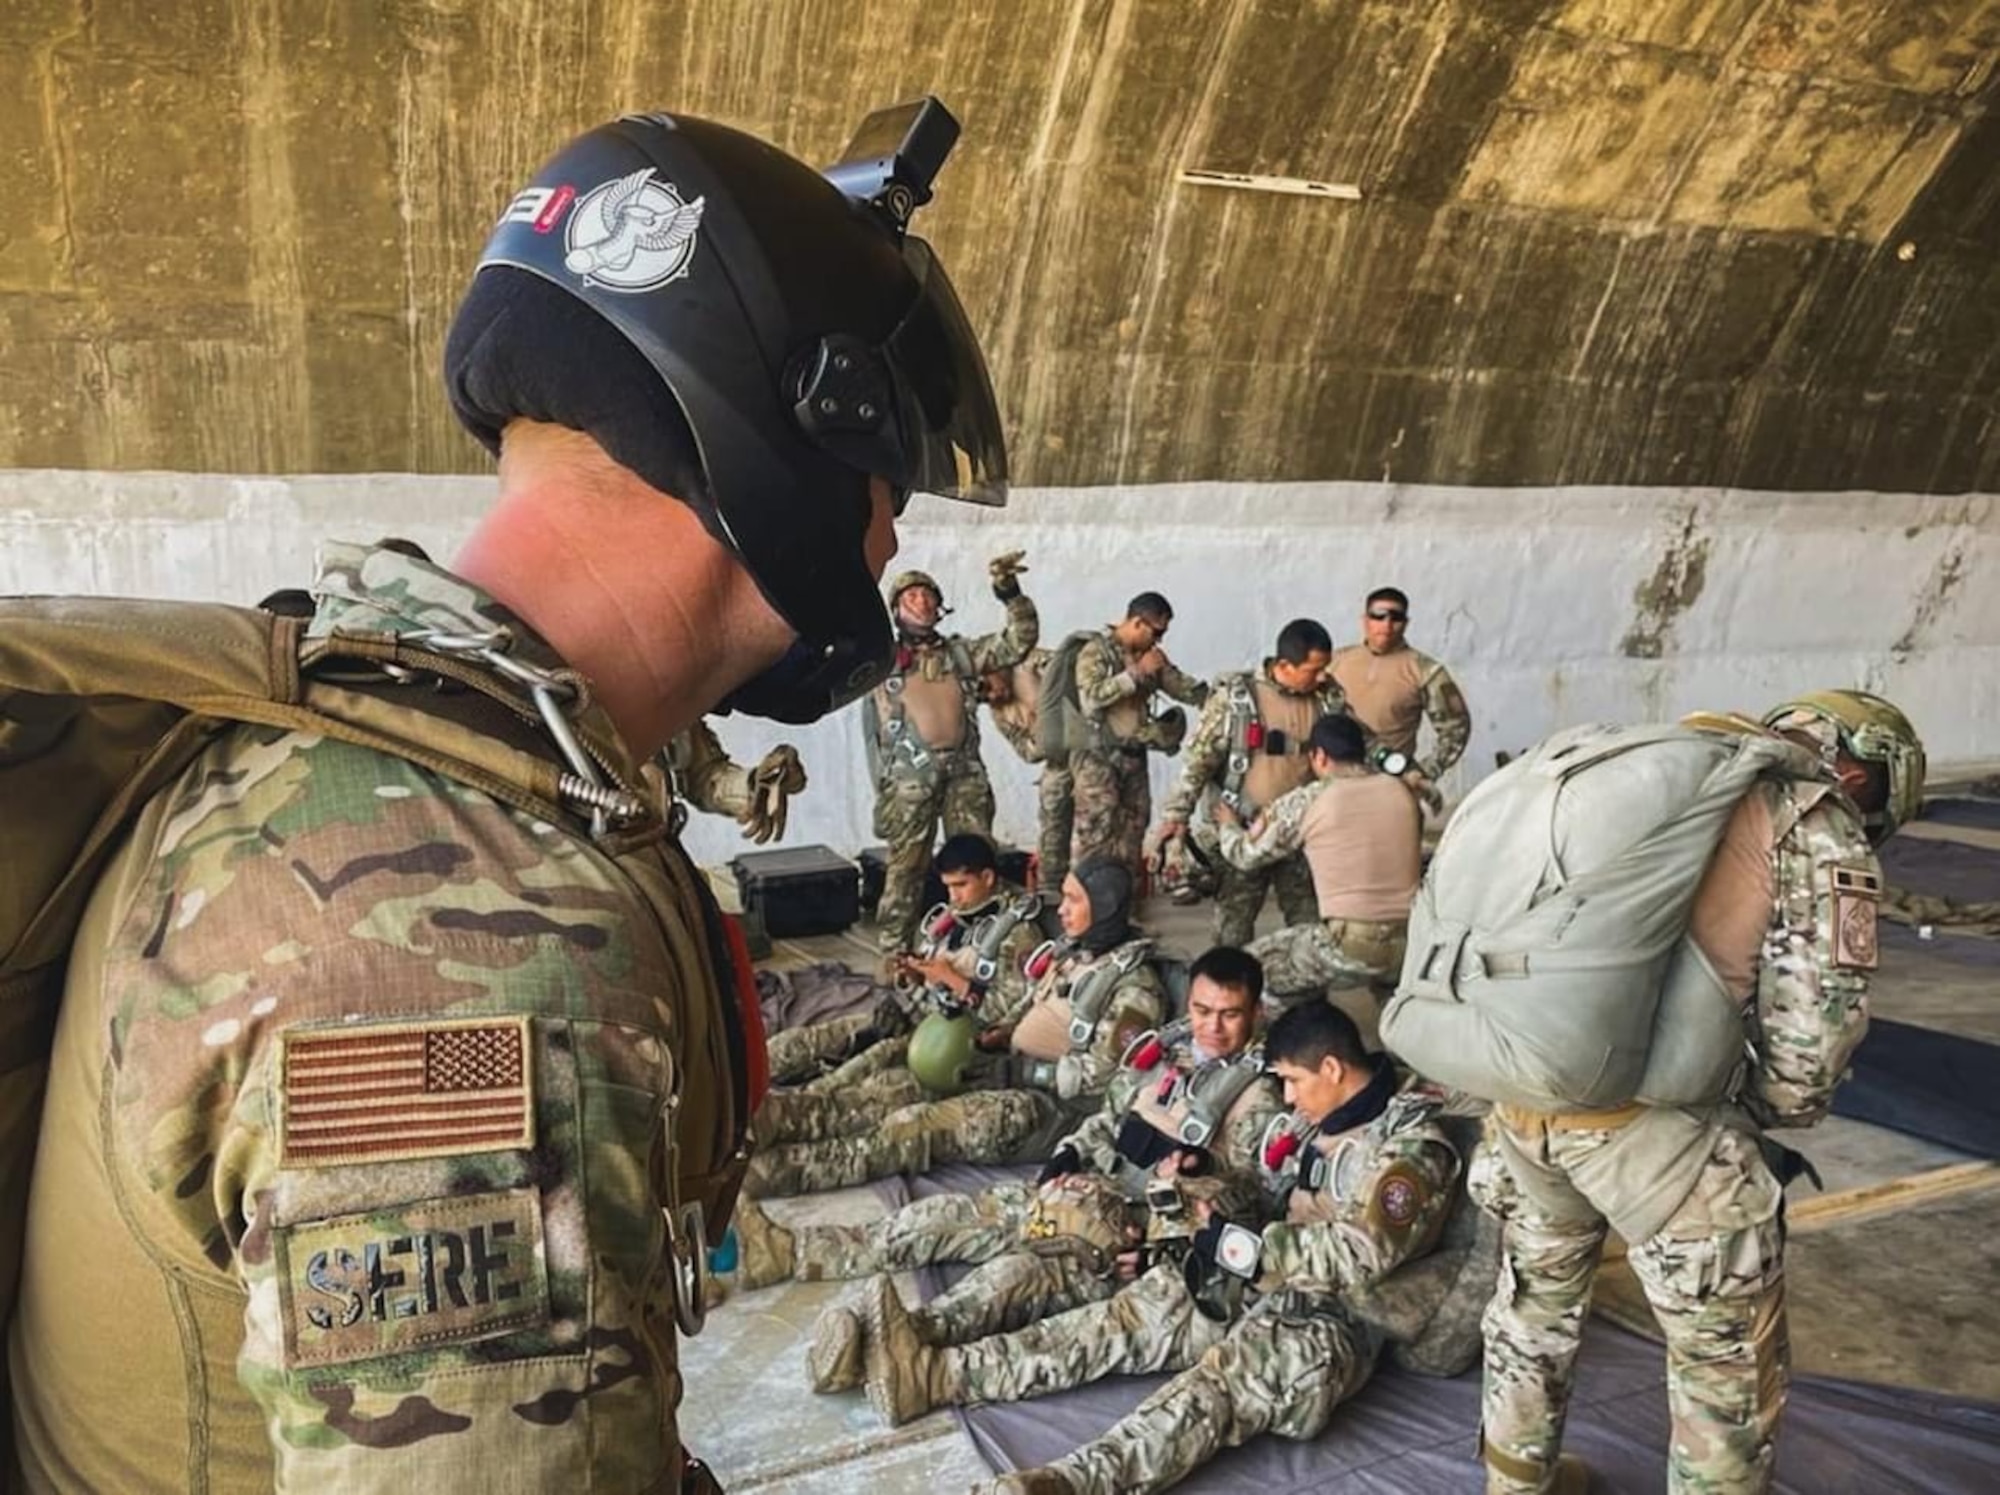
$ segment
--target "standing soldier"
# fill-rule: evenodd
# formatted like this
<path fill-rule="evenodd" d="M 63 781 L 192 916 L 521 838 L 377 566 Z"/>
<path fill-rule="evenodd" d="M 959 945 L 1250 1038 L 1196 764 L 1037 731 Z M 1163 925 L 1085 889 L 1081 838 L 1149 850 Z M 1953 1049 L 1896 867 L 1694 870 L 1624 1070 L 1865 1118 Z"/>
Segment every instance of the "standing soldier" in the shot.
<path fill-rule="evenodd" d="M 1026 966 L 1032 992 L 1018 1021 L 983 1030 L 933 1016 L 912 1036 L 907 1056 L 909 1071 L 935 1099 L 908 1103 L 908 1097 L 884 1097 L 846 1106 L 823 1127 L 838 1134 L 763 1150 L 752 1160 L 744 1190 L 754 1198 L 837 1188 L 954 1161 L 1003 1163 L 1042 1160 L 1060 1137 L 1095 1109 L 1131 1042 L 1163 1020 L 1165 999 L 1152 963 L 1153 941 L 1129 924 L 1133 878 L 1120 864 L 1095 858 L 1078 864 L 1065 881 L 1057 916 L 1065 935 L 1033 952 Z M 771 1096 L 783 1127 L 787 1096 Z"/>
<path fill-rule="evenodd" d="M 734 763 L 707 722 L 699 719 L 672 739 L 661 756 L 675 802 L 705 813 L 736 818 L 746 839 L 762 844 L 784 837 L 790 799 L 804 790 L 808 781 L 795 746 L 780 744 L 750 769 Z"/>
<path fill-rule="evenodd" d="M 1050 650 L 1037 648 L 1011 670 L 996 670 L 983 677 L 980 694 L 996 726 L 1022 761 L 1041 768 L 1038 778 L 1038 844 L 1035 886 L 1040 890 L 1059 889 L 1068 869 L 1075 812 L 1072 774 L 1067 762 L 1050 761 L 1041 745 L 1039 729 L 1039 698 L 1042 680 L 1053 656 Z"/>
<path fill-rule="evenodd" d="M 1165 596 L 1147 591 L 1130 600 L 1124 620 L 1087 639 L 1076 653 L 1074 666 L 1076 699 L 1095 742 L 1071 754 L 1076 810 L 1074 857 L 1110 856 L 1137 872 L 1152 804 L 1146 753 L 1150 750 L 1172 755 L 1178 751 L 1187 726 L 1184 714 L 1176 709 L 1155 716 L 1151 709 L 1154 695 L 1162 693 L 1188 705 L 1201 706 L 1207 698 L 1208 686 L 1174 666 L 1161 649 L 1174 613 Z"/>
<path fill-rule="evenodd" d="M 994 594 L 1004 604 L 1008 619 L 1002 631 L 970 639 L 937 631 L 944 611 L 940 587 L 928 573 L 912 570 L 897 575 L 887 593 L 898 640 L 890 674 L 868 697 L 862 723 L 875 783 L 874 832 L 887 843 L 887 863 L 877 917 L 879 944 L 887 964 L 910 948 L 933 844 L 940 825 L 947 836 L 969 831 L 990 836 L 995 807 L 991 784 L 979 753 L 976 712 L 982 676 L 1018 664 L 1038 642 L 1039 622 L 1035 605 L 1020 589 L 1021 551 L 995 557 L 988 566 Z"/>
<path fill-rule="evenodd" d="M 1406 643 L 1409 603 L 1402 590 L 1388 586 L 1369 593 L 1362 618 L 1364 642 L 1341 649 L 1334 656 L 1329 671 L 1346 699 L 1348 709 L 1378 743 L 1409 756 L 1416 765 L 1405 777 L 1418 790 L 1436 784 L 1463 753 L 1471 734 L 1470 714 L 1461 690 L 1442 664 Z M 1419 725 L 1427 717 L 1431 727 L 1432 751 L 1428 759 L 1417 755 Z"/>
<path fill-rule="evenodd" d="M 759 139 L 693 116 L 632 114 L 575 139 L 504 204 L 444 344 L 456 415 L 498 459 L 498 490 L 448 569 L 395 546 L 327 544 L 296 654 L 270 664 L 296 695 L 358 698 L 355 733 L 182 720 L 170 743 L 195 748 L 125 823 L 50 984 L 5 980 L 10 1041 L 43 1013 L 56 1025 L 45 1065 L 11 1055 L 0 1105 L 12 1141 L 46 1074 L 36 1166 L 8 1157 L 11 1305 L 11 1486 L 118 1491 L 715 1490 L 715 1479 L 681 1449 L 679 1334 L 699 1331 L 705 1246 L 726 1224 L 749 1145 L 755 1009 L 725 925 L 641 768 L 719 704 L 796 723 L 818 719 L 879 679 L 891 649 L 878 587 L 903 499 L 916 490 L 1000 502 L 1006 457 L 977 346 L 942 267 L 906 224 L 957 128 L 931 101 L 903 119 L 924 151 L 880 148 L 896 117 L 873 116 L 838 183 Z M 415 717 L 456 720 L 454 741 L 535 765 L 538 775 L 484 772 L 436 751 Z"/>
<path fill-rule="evenodd" d="M 1227 803 L 1217 805 L 1221 857 L 1232 868 L 1253 869 L 1299 855 L 1309 864 L 1317 904 L 1306 919 L 1258 939 L 1250 948 L 1265 964 L 1269 992 L 1279 1002 L 1324 994 L 1329 986 L 1393 982 L 1403 960 L 1408 913 L 1421 878 L 1421 819 L 1416 799 L 1403 779 L 1368 766 L 1360 726 L 1346 716 L 1327 716 L 1315 724 L 1308 739 L 1313 782 L 1281 795 L 1247 830 Z"/>
<path fill-rule="evenodd" d="M 1545 855 L 1572 854 L 1589 901 L 1547 900 L 1527 910 L 1531 922 L 1547 911 L 1589 957 L 1576 976 L 1578 997 L 1598 1002 L 1629 980 L 1604 935 L 1631 925 L 1635 905 L 1688 909 L 1667 976 L 1635 954 L 1630 969 L 1646 983 L 1619 1005 L 1632 1010 L 1645 995 L 1679 1020 L 1652 1045 L 1629 1103 L 1591 1108 L 1527 1104 L 1517 1015 L 1546 1012 L 1563 990 L 1549 935 L 1515 943 L 1530 926 L 1492 926 L 1510 948 L 1481 951 L 1485 930 L 1458 922 L 1460 893 L 1492 897 L 1484 852 L 1448 871 L 1446 832 L 1424 904 L 1452 910 L 1453 928 L 1430 925 L 1457 955 L 1412 962 L 1383 1026 L 1391 1044 L 1434 1052 L 1465 1089 L 1497 1097 L 1486 1140 L 1500 1166 L 1474 1169 L 1479 1202 L 1501 1222 L 1505 1272 L 1484 1319 L 1483 1453 L 1490 1495 L 1581 1491 L 1586 1473 L 1560 1448 L 1582 1328 L 1608 1230 L 1617 1229 L 1667 1344 L 1670 1491 L 1768 1491 L 1787 1377 L 1783 1186 L 1804 1163 L 1763 1129 L 1811 1125 L 1824 1116 L 1865 1032 L 1881 879 L 1873 848 L 1921 808 L 1924 751 L 1908 719 L 1887 700 L 1854 690 L 1811 694 L 1773 709 L 1761 725 L 1805 751 L 1780 758 L 1747 719 L 1699 715 L 1682 725 L 1719 742 L 1735 736 L 1754 776 L 1732 806 L 1718 806 L 1719 844 L 1671 834 L 1693 818 L 1661 820 L 1659 775 L 1605 780 L 1640 802 L 1626 815 L 1608 800 L 1576 814 L 1618 826 L 1612 849 L 1643 833 L 1654 854 L 1640 861 L 1577 855 L 1577 821 Z M 1542 1042 L 1574 1033 L 1568 1072 L 1602 1071 L 1608 1028 L 1579 999 L 1536 1028 Z M 1512 962 L 1508 980 L 1471 980 L 1467 967 Z M 1701 1033 L 1695 1025 L 1715 1011 L 1744 1016 Z M 1526 827 L 1546 847 L 1551 811 Z M 1469 1018 L 1478 1027 L 1438 1026 L 1432 1014 Z M 1593 915 L 1591 901 L 1621 912 Z"/>
<path fill-rule="evenodd" d="M 1388 1056 L 1366 1053 L 1352 1018 L 1327 1004 L 1310 1003 L 1283 1012 L 1267 1034 L 1266 1057 L 1294 1110 L 1264 1145 L 1264 1159 L 1285 1218 L 1258 1229 L 1206 1209 L 1187 1272 L 1159 1282 L 1150 1316 L 1118 1313 L 1125 1294 L 983 1344 L 980 1358 L 923 1349 L 899 1305 L 885 1295 L 872 1305 L 884 1331 L 872 1336 L 868 1370 L 875 1400 L 908 1404 L 949 1375 L 994 1378 L 1002 1388 L 1039 1373 L 1025 1393 L 1039 1395 L 1107 1375 L 1189 1366 L 1113 1427 L 1053 1465 L 1006 1475 L 991 1489 L 1021 1495 L 1137 1495 L 1175 1485 L 1217 1453 L 1267 1431 L 1299 1441 L 1320 1436 L 1340 1404 L 1363 1388 L 1384 1353 L 1404 1368 L 1430 1375 L 1459 1375 L 1478 1355 L 1477 1314 L 1494 1281 L 1495 1251 L 1460 1180 L 1476 1121 L 1450 1112 L 1444 1093 L 1418 1082 L 1401 1083 Z"/>
<path fill-rule="evenodd" d="M 1321 716 L 1345 712 L 1340 690 L 1325 673 L 1332 657 L 1331 636 L 1317 620 L 1300 618 L 1285 625 L 1278 636 L 1274 655 L 1258 670 L 1229 673 L 1215 680 L 1190 741 L 1180 777 L 1164 808 L 1159 843 L 1192 832 L 1208 860 L 1214 864 L 1220 851 L 1212 812 L 1217 802 L 1248 819 L 1311 779 L 1308 740 L 1314 724 Z M 1312 875 L 1303 856 L 1296 853 L 1244 870 L 1224 861 L 1218 870 L 1214 940 L 1221 945 L 1248 945 L 1268 892 L 1274 888 L 1286 925 L 1309 923 L 1317 917 Z"/>

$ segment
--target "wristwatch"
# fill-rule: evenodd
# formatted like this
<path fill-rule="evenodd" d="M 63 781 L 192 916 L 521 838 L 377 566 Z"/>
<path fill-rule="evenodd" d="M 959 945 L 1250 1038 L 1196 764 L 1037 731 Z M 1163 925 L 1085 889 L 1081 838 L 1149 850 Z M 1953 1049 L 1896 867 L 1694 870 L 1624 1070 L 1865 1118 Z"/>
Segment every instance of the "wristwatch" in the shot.
<path fill-rule="evenodd" d="M 1248 1281 L 1255 1279 L 1262 1253 L 1261 1233 L 1230 1221 L 1223 1225 L 1216 1244 L 1215 1259 L 1217 1266 L 1225 1272 Z"/>
<path fill-rule="evenodd" d="M 1377 749 L 1373 756 L 1374 765 L 1379 771 L 1394 776 L 1402 776 L 1413 766 L 1413 760 L 1409 754 L 1400 750 L 1385 747 Z"/>

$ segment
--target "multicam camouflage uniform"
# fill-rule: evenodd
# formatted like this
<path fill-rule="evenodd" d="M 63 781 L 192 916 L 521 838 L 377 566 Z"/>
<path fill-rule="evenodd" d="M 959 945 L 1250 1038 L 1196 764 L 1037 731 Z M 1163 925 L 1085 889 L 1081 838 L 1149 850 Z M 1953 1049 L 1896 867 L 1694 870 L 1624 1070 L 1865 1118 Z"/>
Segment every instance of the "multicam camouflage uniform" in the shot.
<path fill-rule="evenodd" d="M 1162 820 L 1185 824 L 1212 863 L 1220 861 L 1212 805 L 1222 796 L 1248 821 L 1287 791 L 1305 785 L 1311 778 L 1307 739 L 1319 716 L 1345 713 L 1345 700 L 1329 676 L 1316 691 L 1303 694 L 1290 691 L 1273 679 L 1271 659 L 1257 672 L 1236 672 L 1216 679 L 1186 747 L 1180 777 L 1162 809 Z M 1268 893 L 1275 890 L 1286 925 L 1315 922 L 1316 906 L 1311 873 L 1302 855 L 1295 854 L 1246 870 L 1222 861 L 1218 864 L 1214 942 L 1241 947 L 1249 944 Z"/>
<path fill-rule="evenodd" d="M 1436 782 L 1462 755 L 1471 735 L 1470 711 L 1459 687 L 1441 663 L 1404 643 L 1378 655 L 1362 643 L 1335 651 L 1328 673 L 1345 695 L 1349 711 L 1377 742 L 1411 755 L 1423 777 Z M 1417 758 L 1419 725 L 1427 718 L 1432 732 L 1432 750 L 1428 758 Z"/>
<path fill-rule="evenodd" d="M 1867 974 L 1876 960 L 1874 888 L 1880 871 L 1854 814 L 1821 786 L 1794 783 L 1753 788 L 1707 876 L 1691 929 L 1737 997 L 1755 1006 L 1759 1060 L 1735 1106 L 1660 1109 L 1637 1104 L 1610 1112 L 1550 1115 L 1496 1107 L 1488 1132 L 1497 1165 L 1479 1168 L 1479 1202 L 1502 1222 L 1507 1284 L 1487 1309 L 1483 1423 L 1489 1490 L 1507 1495 L 1544 1489 L 1559 1450 L 1581 1329 L 1607 1228 L 1617 1229 L 1667 1342 L 1670 1412 L 1669 1488 L 1684 1495 L 1769 1489 L 1789 1363 L 1783 1292 L 1782 1188 L 1760 1148 L 1758 1126 L 1816 1121 L 1865 1031 Z M 1757 869 L 1764 879 L 1705 896 L 1724 886 L 1736 832 L 1747 822 L 1770 855 Z M 1723 933 L 1743 938 L 1732 959 L 1727 938 L 1703 938 L 1703 908 L 1711 906 Z"/>
<path fill-rule="evenodd" d="M 1068 764 L 1048 763 L 1040 744 L 1038 699 L 1040 682 L 1052 658 L 1051 650 L 1036 648 L 1011 672 L 1009 700 L 988 708 L 995 726 L 1023 762 L 1042 767 L 1037 780 L 1038 812 L 1038 888 L 1054 896 L 1068 870 L 1075 815 L 1073 776 Z"/>
<path fill-rule="evenodd" d="M 863 730 L 875 773 L 874 833 L 887 844 L 887 862 L 877 918 L 879 944 L 886 954 L 908 949 L 915 930 L 933 842 L 941 826 L 946 837 L 968 831 L 990 836 L 995 807 L 990 780 L 980 756 L 977 725 L 978 685 L 983 674 L 1012 667 L 1034 647 L 1040 632 L 1035 603 L 1017 590 L 1004 602 L 1008 621 L 1001 631 L 973 638 L 939 633 L 900 642 L 890 674 L 868 697 L 862 709 Z M 905 573 L 895 590 L 922 584 L 937 592 L 936 583 L 921 573 Z"/>
<path fill-rule="evenodd" d="M 918 1173 L 951 1161 L 998 1163 L 1039 1160 L 1077 1120 L 1095 1110 L 1127 1047 L 1163 1018 L 1164 994 L 1150 961 L 1151 939 L 1139 936 L 1099 955 L 1073 948 L 1051 958 L 1033 986 L 1001 1061 L 1012 1087 L 983 1089 L 941 1100 L 908 1103 L 906 1096 L 863 1098 L 847 1105 L 840 1136 L 761 1149 L 752 1161 L 745 1189 L 754 1196 L 788 1195 L 842 1187 L 901 1172 Z M 1095 1015 L 1072 1015 L 1072 994 Z"/>
<path fill-rule="evenodd" d="M 1268 997 L 1277 1001 L 1322 993 L 1329 987 L 1393 981 L 1402 964 L 1408 915 L 1421 875 L 1421 822 L 1416 800 L 1399 779 L 1358 766 L 1337 765 L 1330 775 L 1282 795 L 1250 827 L 1224 822 L 1218 826 L 1220 856 L 1229 865 L 1253 870 L 1298 855 L 1310 866 L 1317 903 L 1309 923 L 1292 924 L 1254 941 L 1248 949 L 1264 964 Z"/>
<path fill-rule="evenodd" d="M 697 811 L 742 820 L 751 813 L 750 771 L 732 760 L 708 723 L 699 720 L 672 739 L 664 755 L 675 796 Z"/>
<path fill-rule="evenodd" d="M 278 727 L 227 730 L 142 812 L 96 891 L 76 944 L 53 1057 L 13 1340 L 18 1448 L 33 1489 L 388 1492 L 463 1483 L 477 1469 L 508 1489 L 661 1488 L 678 1480 L 676 1355 L 662 1124 L 679 1079 L 715 1057 L 688 1050 L 675 1010 L 716 990 L 694 869 L 667 847 L 689 899 L 681 912 L 642 903 L 629 876 L 586 839 L 401 759 Z M 485 632 L 503 620 L 482 594 L 424 561 L 383 549 L 327 547 L 314 630 Z M 629 783 L 638 776 L 598 711 L 575 721 Z M 514 658 L 553 667 L 553 655 L 514 622 Z"/>
<path fill-rule="evenodd" d="M 1075 668 L 1078 701 L 1085 716 L 1098 729 L 1099 745 L 1072 752 L 1070 762 L 1074 782 L 1075 824 L 1072 864 L 1098 854 L 1113 857 L 1137 873 L 1151 810 L 1151 792 L 1146 755 L 1149 750 L 1177 751 L 1148 709 L 1156 692 L 1192 706 L 1201 706 L 1207 698 L 1208 685 L 1169 663 L 1156 677 L 1142 681 L 1131 672 L 1131 660 L 1109 627 L 1078 651 Z"/>
<path fill-rule="evenodd" d="M 759 1112 L 757 1132 L 761 1145 L 821 1140 L 859 1130 L 884 1110 L 922 1098 L 922 1090 L 904 1066 L 912 1027 L 932 1010 L 958 1010 L 962 1000 L 942 987 L 893 990 L 871 1009 L 772 1034 L 767 1042 L 773 1083 L 797 1087 L 772 1092 Z M 923 921 L 919 954 L 925 959 L 941 957 L 971 983 L 966 996 L 982 1026 L 1013 1023 L 1030 999 L 1024 959 L 1043 939 L 1040 902 L 1012 883 L 1000 882 L 984 905 L 958 912 L 941 906 Z M 981 960 L 991 960 L 991 972 L 981 975 Z"/>
<path fill-rule="evenodd" d="M 1228 1326 L 1207 1320 L 1177 1274 L 1153 1284 L 1144 1315 L 1119 1316 L 1118 1303 L 1087 1306 L 998 1341 L 991 1365 L 967 1366 L 968 1377 L 993 1377 L 994 1394 L 1009 1385 L 1005 1355 L 1024 1356 L 1043 1340 L 1063 1346 L 1064 1358 L 1041 1357 L 1031 1395 L 1116 1372 L 1193 1364 L 1109 1430 L 1050 1467 L 1003 1479 L 998 1489 L 1066 1489 L 1115 1495 L 1168 1488 L 1220 1451 L 1267 1431 L 1298 1440 L 1319 1436 L 1337 1405 L 1365 1385 L 1385 1344 L 1410 1368 L 1447 1376 L 1462 1371 L 1476 1353 L 1475 1308 L 1491 1292 L 1496 1256 L 1460 1183 L 1462 1147 L 1473 1133 L 1442 1115 L 1446 1098 L 1421 1084 L 1393 1093 L 1387 1070 L 1380 1091 L 1359 1097 L 1316 1131 L 1294 1118 L 1305 1145 L 1283 1165 L 1286 1220 L 1265 1227 L 1258 1273 Z"/>

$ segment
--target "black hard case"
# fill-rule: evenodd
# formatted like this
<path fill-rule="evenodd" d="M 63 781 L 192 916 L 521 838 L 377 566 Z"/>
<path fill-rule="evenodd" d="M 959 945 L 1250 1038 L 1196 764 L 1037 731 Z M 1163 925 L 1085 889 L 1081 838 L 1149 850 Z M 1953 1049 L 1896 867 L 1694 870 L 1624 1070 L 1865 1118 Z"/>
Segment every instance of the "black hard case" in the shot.
<path fill-rule="evenodd" d="M 802 847 L 744 853 L 730 860 L 744 910 L 759 917 L 771 938 L 790 938 L 842 932 L 859 918 L 860 873 L 855 863 L 821 844 Z"/>

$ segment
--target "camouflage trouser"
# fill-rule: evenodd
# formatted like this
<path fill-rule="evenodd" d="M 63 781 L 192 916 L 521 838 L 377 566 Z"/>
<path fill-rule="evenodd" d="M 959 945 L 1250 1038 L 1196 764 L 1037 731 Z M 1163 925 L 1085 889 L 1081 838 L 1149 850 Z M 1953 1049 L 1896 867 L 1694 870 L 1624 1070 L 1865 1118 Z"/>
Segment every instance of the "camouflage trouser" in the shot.
<path fill-rule="evenodd" d="M 919 1331 L 933 1344 L 962 1344 L 993 1336 L 1109 1292 L 1112 1285 L 1075 1257 L 1034 1255 L 1022 1248 L 1021 1228 L 1036 1198 L 1036 1185 L 1026 1182 L 997 1184 L 975 1195 L 947 1194 L 916 1201 L 867 1226 L 801 1226 L 793 1232 L 794 1273 L 801 1281 L 854 1278 L 938 1263 L 976 1263 L 974 1270 L 913 1314 Z"/>
<path fill-rule="evenodd" d="M 780 1031 L 768 1037 L 767 1050 L 771 1082 L 778 1085 L 805 1084 L 814 1089 L 828 1088 L 824 1082 L 857 1061 L 867 1060 L 862 1069 L 846 1075 L 849 1080 L 878 1070 L 888 1063 L 901 1064 L 901 1048 L 906 1046 L 906 1036 L 884 1040 L 857 1053 L 854 1046 L 858 1036 L 877 1023 L 877 1014 L 872 1009 Z M 893 1057 L 866 1057 L 886 1046 L 894 1047 Z"/>
<path fill-rule="evenodd" d="M 941 826 L 945 836 L 971 831 L 990 836 L 996 805 L 988 776 L 976 753 L 938 760 L 939 767 L 929 775 L 900 774 L 879 787 L 874 815 L 874 831 L 888 846 L 883 889 L 876 915 L 879 947 L 886 953 L 909 949 L 924 909 L 920 906 L 934 842 Z"/>
<path fill-rule="evenodd" d="M 1076 810 L 1073 776 L 1068 766 L 1045 765 L 1037 782 L 1039 809 L 1038 864 L 1038 890 L 1052 895 L 1058 892 L 1069 865 Z"/>
<path fill-rule="evenodd" d="M 1138 875 L 1144 838 L 1151 811 L 1151 792 L 1146 753 L 1111 750 L 1078 752 L 1070 756 L 1074 786 L 1075 816 L 1071 865 L 1099 855 L 1122 861 Z"/>
<path fill-rule="evenodd" d="M 1145 1374 L 1186 1368 L 1223 1337 L 1228 1327 L 1200 1313 L 1188 1291 L 1179 1262 L 1161 1262 L 1122 1288 L 1115 1279 L 1096 1278 L 1088 1283 L 1092 1296 L 1076 1307 L 1062 1301 L 1063 1293 L 1051 1291 L 1040 1294 L 1046 1306 L 1026 1326 L 1007 1333 L 991 1331 L 971 1342 L 961 1340 L 956 1362 L 967 1401 L 984 1402 L 1024 1400 L 1087 1384 L 1114 1374 Z"/>
<path fill-rule="evenodd" d="M 1013 1163 L 1043 1159 L 1059 1134 L 1076 1118 L 1050 1095 L 1034 1090 L 995 1090 L 904 1106 L 884 1114 L 856 1106 L 864 1117 L 856 1133 L 760 1149 L 752 1160 L 744 1188 L 754 1197 L 775 1197 L 844 1187 L 903 1172 L 920 1173 L 947 1162 Z M 801 1098 L 842 1104 L 845 1098 L 813 1097 Z"/>
<path fill-rule="evenodd" d="M 1286 927 L 1319 923 L 1318 905 L 1310 871 L 1303 856 L 1296 854 L 1280 862 L 1249 871 L 1239 870 L 1217 856 L 1213 858 L 1218 884 L 1215 899 L 1214 944 L 1247 947 L 1254 937 L 1256 921 L 1269 891 L 1274 889 Z"/>
<path fill-rule="evenodd" d="M 1708 1160 L 1692 1192 L 1663 1229 L 1629 1248 L 1629 1260 L 1666 1338 L 1670 1414 L 1668 1489 L 1678 1495 L 1734 1495 L 1771 1489 L 1778 1421 L 1784 1404 L 1789 1361 L 1782 1273 L 1782 1195 L 1753 1138 L 1717 1123 Z M 1468 1180 L 1476 1200 L 1501 1221 L 1503 1256 L 1499 1286 L 1484 1318 L 1483 1433 L 1490 1495 L 1527 1495 L 1544 1490 L 1559 1451 L 1581 1331 L 1608 1226 L 1601 1213 L 1561 1219 L 1536 1202 L 1516 1170 L 1549 1170 L 1589 1202 L 1601 1175 L 1590 1166 L 1618 1143 L 1615 1130 L 1548 1130 L 1532 1137 L 1509 1131 L 1481 1145 Z"/>
<path fill-rule="evenodd" d="M 1176 1376 L 1105 1433 L 1074 1451 L 1054 1466 L 1087 1491 L 1116 1495 L 1162 1490 L 1182 1480 L 1218 1452 L 1266 1432 L 1301 1441 L 1319 1436 L 1339 1403 L 1358 1392 L 1371 1375 L 1381 1343 L 1377 1335 L 1322 1299 L 1309 1306 L 1282 1293 L 1258 1300 L 1192 1367 Z"/>
<path fill-rule="evenodd" d="M 842 1061 L 834 1068 L 798 1086 L 800 1090 L 816 1094 L 831 1094 L 849 1091 L 891 1071 L 904 1071 L 910 1035 L 902 1034 L 879 1040 Z"/>
<path fill-rule="evenodd" d="M 897 1064 L 890 1064 L 833 1092 L 810 1087 L 770 1091 L 757 1114 L 755 1131 L 760 1148 L 787 1144 L 812 1143 L 854 1135 L 882 1124 L 894 1112 L 925 1100 L 926 1092 L 909 1070 Z M 895 1039 L 876 1046 L 879 1050 L 906 1046 L 907 1039 Z"/>
<path fill-rule="evenodd" d="M 1313 923 L 1288 926 L 1253 941 L 1247 949 L 1264 964 L 1266 1000 L 1275 1001 L 1321 995 L 1331 987 L 1350 987 L 1395 980 L 1401 970 L 1405 925 L 1345 920 L 1321 920 L 1315 915 Z"/>
<path fill-rule="evenodd" d="M 794 1229 L 795 1274 L 802 1280 L 859 1278 L 941 1262 L 985 1262 L 1019 1246 L 1021 1226 L 1036 1198 L 1036 1187 L 1028 1181 L 997 1184 L 974 1194 L 943 1194 L 910 1203 L 867 1225 L 805 1225 Z"/>

